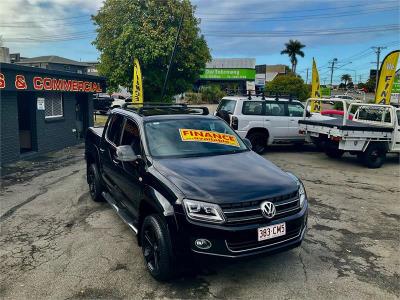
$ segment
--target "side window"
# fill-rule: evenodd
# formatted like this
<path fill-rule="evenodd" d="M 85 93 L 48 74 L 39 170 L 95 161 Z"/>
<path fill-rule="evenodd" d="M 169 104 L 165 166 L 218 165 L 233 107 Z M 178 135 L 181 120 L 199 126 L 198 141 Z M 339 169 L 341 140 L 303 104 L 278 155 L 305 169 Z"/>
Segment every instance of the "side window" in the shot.
<path fill-rule="evenodd" d="M 242 113 L 245 115 L 261 115 L 262 113 L 262 111 L 263 103 L 259 101 L 245 101 L 244 103 L 243 101 Z"/>
<path fill-rule="evenodd" d="M 265 115 L 274 116 L 285 116 L 285 112 L 284 105 L 283 103 L 271 102 L 270 103 L 266 103 L 266 108 Z"/>
<path fill-rule="evenodd" d="M 121 115 L 114 114 L 111 118 L 108 125 L 106 135 L 108 140 L 117 146 L 119 145 L 120 137 L 123 124 L 123 118 Z"/>
<path fill-rule="evenodd" d="M 220 104 L 217 110 L 217 111 L 224 110 L 232 114 L 233 114 L 235 109 L 236 103 L 236 101 L 234 100 L 230 100 L 224 99 L 222 100 L 221 100 Z"/>
<path fill-rule="evenodd" d="M 131 120 L 128 119 L 125 124 L 122 135 L 121 145 L 131 145 L 133 150 L 134 150 L 135 154 L 141 154 L 140 138 L 139 129 L 136 123 Z"/>
<path fill-rule="evenodd" d="M 303 116 L 303 112 L 304 110 L 303 106 L 299 104 L 290 103 L 288 104 L 288 108 L 289 116 L 292 117 L 301 117 Z"/>

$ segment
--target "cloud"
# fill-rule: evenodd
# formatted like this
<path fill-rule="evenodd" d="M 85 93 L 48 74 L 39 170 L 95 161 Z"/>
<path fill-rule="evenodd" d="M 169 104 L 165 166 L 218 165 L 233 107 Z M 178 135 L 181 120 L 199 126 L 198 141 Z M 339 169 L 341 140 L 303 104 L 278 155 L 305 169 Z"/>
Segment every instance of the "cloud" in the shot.
<path fill-rule="evenodd" d="M 90 31 L 87 27 L 91 25 L 90 16 L 102 5 L 102 0 L 5 0 L 1 0 L 0 21 L 0 33 L 6 46 L 10 47 L 12 52 L 28 50 L 33 47 L 38 47 L 42 43 L 27 43 L 27 39 L 42 39 L 47 37 L 50 39 L 56 36 L 61 37 L 79 31 Z"/>

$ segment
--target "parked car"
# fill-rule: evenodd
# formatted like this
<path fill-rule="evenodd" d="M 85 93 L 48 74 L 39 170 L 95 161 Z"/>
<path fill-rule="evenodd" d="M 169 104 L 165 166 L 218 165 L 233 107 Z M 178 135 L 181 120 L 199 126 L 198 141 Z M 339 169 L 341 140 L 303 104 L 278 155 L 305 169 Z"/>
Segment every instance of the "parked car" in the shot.
<path fill-rule="evenodd" d="M 113 99 L 107 94 L 94 94 L 93 101 L 93 108 L 94 110 L 100 112 L 98 113 L 106 114 L 110 109 L 112 105 Z"/>
<path fill-rule="evenodd" d="M 300 101 L 296 100 L 269 98 L 258 96 L 247 97 L 243 96 L 238 96 L 230 97 L 231 96 L 222 98 L 216 111 L 216 115 L 223 119 L 243 138 L 247 138 L 251 141 L 254 151 L 260 154 L 264 152 L 268 145 L 280 143 L 288 143 L 301 144 L 305 141 L 304 136 L 299 134 L 298 121 L 303 118 L 304 106 Z"/>
<path fill-rule="evenodd" d="M 307 224 L 308 207 L 307 196 L 302 182 L 292 174 L 283 171 L 269 161 L 254 153 L 248 140 L 243 140 L 220 118 L 208 115 L 208 109 L 179 106 L 145 106 L 136 110 L 116 109 L 112 111 L 104 128 L 89 128 L 86 139 L 85 154 L 87 165 L 87 179 L 91 196 L 94 201 L 106 200 L 133 231 L 142 250 L 148 271 L 156 280 L 165 280 L 172 277 L 183 257 L 200 254 L 219 257 L 238 258 L 256 254 L 279 252 L 299 246 L 304 238 Z"/>
<path fill-rule="evenodd" d="M 339 158 L 346 152 L 357 156 L 362 163 L 369 168 L 378 168 L 382 166 L 385 161 L 387 152 L 400 153 L 400 109 L 390 105 L 368 104 L 354 103 L 346 107 L 345 100 L 341 100 L 346 108 L 343 118 L 333 118 L 326 120 L 314 120 L 307 117 L 299 121 L 300 125 L 300 130 L 306 137 L 308 141 L 312 141 L 317 145 L 322 145 L 327 155 L 333 158 Z M 350 111 L 355 111 L 352 119 L 350 119 Z M 307 107 L 308 105 L 310 100 L 307 100 Z"/>
<path fill-rule="evenodd" d="M 119 98 L 113 100 L 111 108 L 112 106 L 113 110 L 115 108 L 122 108 L 127 104 L 132 103 L 132 97 L 124 98 L 120 96 Z"/>

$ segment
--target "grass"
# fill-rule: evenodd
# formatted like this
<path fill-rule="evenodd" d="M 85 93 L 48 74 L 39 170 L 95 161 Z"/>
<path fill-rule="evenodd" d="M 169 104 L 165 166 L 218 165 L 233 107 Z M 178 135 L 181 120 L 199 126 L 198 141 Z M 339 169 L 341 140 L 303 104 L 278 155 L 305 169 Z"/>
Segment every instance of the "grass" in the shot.
<path fill-rule="evenodd" d="M 101 115 L 98 114 L 94 115 L 94 125 L 95 127 L 99 127 L 104 126 L 107 120 L 108 116 L 109 115 Z"/>

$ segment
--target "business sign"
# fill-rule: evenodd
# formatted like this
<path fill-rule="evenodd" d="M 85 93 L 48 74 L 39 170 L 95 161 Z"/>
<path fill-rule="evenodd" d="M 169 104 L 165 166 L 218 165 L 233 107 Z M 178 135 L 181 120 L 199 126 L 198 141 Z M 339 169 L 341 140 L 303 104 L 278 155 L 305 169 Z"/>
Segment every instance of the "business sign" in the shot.
<path fill-rule="evenodd" d="M 37 110 L 45 110 L 45 99 L 43 98 L 37 98 Z"/>
<path fill-rule="evenodd" d="M 234 68 L 227 69 L 217 68 L 214 68 L 210 69 L 205 69 L 203 73 L 201 74 L 200 75 L 200 79 L 221 80 L 236 80 L 240 79 L 247 80 L 255 80 L 255 77 L 256 73 L 255 69 L 246 69 L 238 68 L 232 69 Z"/>
<path fill-rule="evenodd" d="M 256 74 L 255 81 L 255 85 L 258 86 L 265 86 L 266 76 L 266 74 Z"/>
<path fill-rule="evenodd" d="M 400 93 L 400 74 L 396 74 L 395 78 L 394 79 L 392 90 L 392 94 L 396 93 Z"/>
<path fill-rule="evenodd" d="M 17 68 L 7 68 L 2 66 L 0 74 L 0 90 L 9 91 L 50 91 L 73 92 L 96 93 L 104 92 L 105 86 L 104 78 L 99 77 L 99 80 L 88 79 L 83 76 L 74 76 L 74 74 L 64 76 L 60 74 L 60 76 L 54 75 L 49 72 L 49 74 L 41 72 L 34 72 L 21 70 Z"/>
<path fill-rule="evenodd" d="M 180 134 L 182 142 L 203 142 L 220 144 L 232 146 L 236 147 L 240 147 L 239 143 L 234 135 L 211 131 L 192 129 L 179 129 Z"/>

